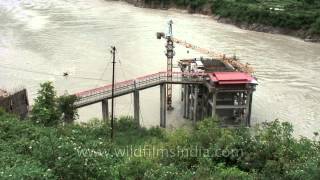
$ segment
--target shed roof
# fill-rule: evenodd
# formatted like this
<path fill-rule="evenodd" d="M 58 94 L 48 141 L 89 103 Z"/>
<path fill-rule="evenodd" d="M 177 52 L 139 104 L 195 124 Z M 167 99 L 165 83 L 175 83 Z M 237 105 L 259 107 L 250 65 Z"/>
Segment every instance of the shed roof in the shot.
<path fill-rule="evenodd" d="M 210 80 L 212 82 L 214 82 L 220 84 L 247 84 L 251 83 L 255 84 L 257 83 L 255 79 L 255 78 L 250 75 L 246 73 L 240 72 L 214 72 L 209 74 Z"/>

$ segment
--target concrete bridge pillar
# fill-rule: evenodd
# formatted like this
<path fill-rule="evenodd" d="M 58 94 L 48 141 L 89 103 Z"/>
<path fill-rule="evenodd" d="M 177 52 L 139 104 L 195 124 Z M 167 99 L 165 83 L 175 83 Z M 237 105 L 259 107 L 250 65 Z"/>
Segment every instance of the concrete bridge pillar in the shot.
<path fill-rule="evenodd" d="M 139 126 L 140 126 L 140 108 L 139 95 L 139 91 L 137 90 L 135 90 L 133 94 L 134 94 L 134 119 Z"/>
<path fill-rule="evenodd" d="M 161 84 L 160 87 L 160 127 L 165 128 L 166 126 L 166 108 L 167 110 L 166 106 L 167 102 L 166 104 L 166 86 L 165 84 Z"/>
<path fill-rule="evenodd" d="M 108 103 L 108 99 L 103 99 L 102 102 L 102 111 L 103 121 L 108 121 L 109 119 L 109 110 Z"/>

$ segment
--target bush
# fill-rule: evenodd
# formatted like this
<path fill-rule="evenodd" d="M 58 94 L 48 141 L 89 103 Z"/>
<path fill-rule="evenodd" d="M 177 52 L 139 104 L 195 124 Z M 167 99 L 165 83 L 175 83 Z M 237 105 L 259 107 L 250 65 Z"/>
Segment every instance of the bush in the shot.
<path fill-rule="evenodd" d="M 56 178 L 51 170 L 45 167 L 44 168 L 40 162 L 29 157 L 17 154 L 8 152 L 0 152 L 0 179 L 54 179 Z"/>
<path fill-rule="evenodd" d="M 236 167 L 227 167 L 223 164 L 217 164 L 212 171 L 212 176 L 214 179 L 227 180 L 253 180 L 255 179 L 254 176 L 253 176 L 246 172 L 242 171 Z"/>
<path fill-rule="evenodd" d="M 35 100 L 35 102 L 32 108 L 32 113 L 31 111 L 32 116 L 32 120 L 36 123 L 42 124 L 46 126 L 53 126 L 58 124 L 60 120 L 61 114 L 61 113 L 57 107 L 56 94 L 56 93 L 53 86 L 51 82 L 46 82 L 42 84 L 40 84 L 41 89 L 38 92 L 38 96 Z"/>
<path fill-rule="evenodd" d="M 119 171 L 119 179 L 142 179 L 145 177 L 145 173 L 150 170 L 156 167 L 155 163 L 152 162 L 152 161 L 142 158 L 138 158 L 134 157 L 132 158 L 126 160 L 126 161 L 119 165 L 118 169 Z"/>
<path fill-rule="evenodd" d="M 63 117 L 63 121 L 69 123 L 70 123 L 77 119 L 78 118 L 78 114 L 77 110 L 74 105 L 74 104 L 78 98 L 77 96 L 73 95 L 63 95 L 57 98 L 58 110 L 62 113 Z"/>
<path fill-rule="evenodd" d="M 109 137 L 110 130 L 108 124 L 100 121 L 93 121 L 84 125 L 74 124 L 69 124 L 62 126 L 45 127 L 36 125 L 28 120 L 22 122 L 14 116 L 3 113 L 0 117 L 0 179 L 129 179 L 243 179 L 320 179 L 320 143 L 317 134 L 313 140 L 305 138 L 296 139 L 292 136 L 293 128 L 291 124 L 276 120 L 262 125 L 253 129 L 243 128 L 231 129 L 219 127 L 216 120 L 208 119 L 198 123 L 196 127 L 190 130 L 182 129 L 172 132 L 165 132 L 158 128 L 147 129 L 138 127 L 131 118 L 120 118 L 116 125 L 115 141 L 111 141 Z M 168 155 L 134 156 L 125 153 L 120 155 L 117 150 L 127 147 L 134 148 L 146 146 L 158 149 L 169 150 Z M 202 153 L 194 155 L 190 154 L 180 154 L 175 151 L 173 155 L 170 150 L 184 149 L 191 150 L 196 147 L 200 150 L 205 150 L 206 154 Z M 229 152 L 226 155 L 220 152 Z"/>
<path fill-rule="evenodd" d="M 38 95 L 32 108 L 31 114 L 31 118 L 35 123 L 44 125 L 45 126 L 54 126 L 58 125 L 62 121 L 70 123 L 77 119 L 78 115 L 77 110 L 74 105 L 78 97 L 74 95 L 63 95 L 57 98 L 56 92 L 53 87 L 52 82 L 46 82 L 41 84 L 40 85 L 40 90 L 38 91 Z"/>

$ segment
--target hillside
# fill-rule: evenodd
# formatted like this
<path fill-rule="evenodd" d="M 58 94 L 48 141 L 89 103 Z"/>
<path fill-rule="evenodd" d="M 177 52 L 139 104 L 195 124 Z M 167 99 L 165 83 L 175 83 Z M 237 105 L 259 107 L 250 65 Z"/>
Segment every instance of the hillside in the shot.
<path fill-rule="evenodd" d="M 186 9 L 191 13 L 200 13 L 210 15 L 214 15 L 217 20 L 221 22 L 234 24 L 244 29 L 266 32 L 285 34 L 299 37 L 309 41 L 320 41 L 320 1 L 314 0 L 135 0 L 125 0 L 128 2 L 137 6 L 151 8 L 156 8 L 167 9 L 171 8 Z"/>

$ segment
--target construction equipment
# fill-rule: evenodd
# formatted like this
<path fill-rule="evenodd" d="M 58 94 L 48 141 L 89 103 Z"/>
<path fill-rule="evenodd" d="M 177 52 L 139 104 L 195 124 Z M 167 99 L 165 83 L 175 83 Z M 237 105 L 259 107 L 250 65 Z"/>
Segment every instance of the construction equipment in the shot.
<path fill-rule="evenodd" d="M 247 62 L 245 65 L 240 62 L 239 61 L 235 56 L 231 57 L 227 57 L 225 54 L 212 51 L 208 50 L 209 49 L 202 48 L 187 42 L 173 37 L 172 32 L 172 26 L 173 22 L 171 19 L 168 23 L 168 33 L 166 34 L 162 32 L 157 32 L 157 39 L 159 39 L 163 38 L 167 40 L 166 46 L 167 67 L 168 77 L 168 81 L 172 80 L 172 69 L 173 65 L 172 60 L 175 54 L 174 49 L 174 43 L 176 43 L 185 47 L 207 55 L 215 59 L 231 65 L 236 71 L 243 72 L 250 74 L 253 74 L 253 68 L 249 67 L 249 65 Z M 172 85 L 168 83 L 167 88 L 167 107 L 168 111 L 173 109 L 172 104 Z"/>
<path fill-rule="evenodd" d="M 225 54 L 208 50 L 209 49 L 202 48 L 187 42 L 176 38 L 172 38 L 173 42 L 174 42 L 181 45 L 201 53 L 204 54 L 206 54 L 211 57 L 215 59 L 231 65 L 238 71 L 243 72 L 250 74 L 253 74 L 254 72 L 253 68 L 248 65 L 250 64 L 246 63 L 245 65 L 240 62 L 239 61 L 236 57 L 227 57 Z"/>
<path fill-rule="evenodd" d="M 157 33 L 157 37 L 158 39 L 165 38 L 167 41 L 165 48 L 166 47 L 167 66 L 168 77 L 167 75 L 167 80 L 170 81 L 172 80 L 172 71 L 173 65 L 172 60 L 175 54 L 173 42 L 172 31 L 172 26 L 173 22 L 171 19 L 168 23 L 168 32 L 167 34 L 163 33 Z M 167 105 L 167 109 L 169 110 L 173 110 L 172 101 L 172 84 L 167 84 Z"/>

